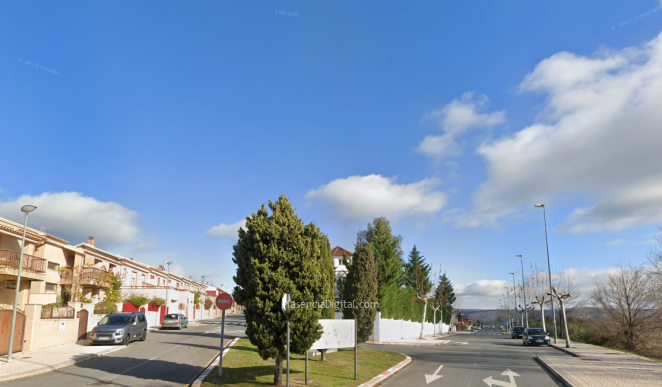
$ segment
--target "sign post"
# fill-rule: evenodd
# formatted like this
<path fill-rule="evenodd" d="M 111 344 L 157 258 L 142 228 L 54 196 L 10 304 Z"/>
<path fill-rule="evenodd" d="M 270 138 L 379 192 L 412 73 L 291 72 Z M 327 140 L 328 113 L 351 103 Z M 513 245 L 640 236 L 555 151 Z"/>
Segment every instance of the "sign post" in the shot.
<path fill-rule="evenodd" d="M 222 326 L 220 346 L 219 365 L 219 369 L 218 376 L 221 377 L 222 371 L 223 347 L 224 334 L 225 316 L 225 311 L 231 307 L 233 299 L 231 295 L 227 293 L 222 293 L 217 296 L 215 303 L 218 308 L 222 311 Z"/>
<path fill-rule="evenodd" d="M 281 303 L 281 308 L 287 319 L 287 370 L 286 383 L 286 387 L 289 387 L 290 361 L 290 322 L 289 317 L 287 313 L 287 305 L 291 299 L 289 294 L 284 294 Z"/>

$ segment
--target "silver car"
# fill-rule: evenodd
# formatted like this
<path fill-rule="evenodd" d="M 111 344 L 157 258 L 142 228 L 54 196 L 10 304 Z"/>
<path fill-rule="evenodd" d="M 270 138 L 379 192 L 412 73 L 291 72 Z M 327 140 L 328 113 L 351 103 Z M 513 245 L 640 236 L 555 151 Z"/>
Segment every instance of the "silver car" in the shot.
<path fill-rule="evenodd" d="M 183 328 L 188 328 L 188 319 L 182 314 L 166 314 L 163 321 L 161 325 L 161 329 L 170 328 L 176 328 L 180 330 Z"/>
<path fill-rule="evenodd" d="M 88 335 L 88 339 L 93 344 L 99 344 L 103 343 L 108 344 L 119 343 L 127 345 L 134 340 L 144 341 L 147 336 L 147 322 L 144 314 L 139 312 L 134 313 L 119 313 L 106 315 Z"/>

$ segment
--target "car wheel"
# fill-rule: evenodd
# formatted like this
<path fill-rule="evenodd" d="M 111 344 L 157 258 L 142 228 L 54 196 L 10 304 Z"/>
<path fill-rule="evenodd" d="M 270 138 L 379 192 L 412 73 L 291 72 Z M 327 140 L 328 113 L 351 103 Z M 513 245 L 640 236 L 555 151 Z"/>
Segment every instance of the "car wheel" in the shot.
<path fill-rule="evenodd" d="M 182 330 L 182 326 L 181 323 L 178 327 L 178 330 Z"/>
<path fill-rule="evenodd" d="M 122 345 L 126 345 L 128 346 L 130 342 L 130 337 L 127 333 L 127 335 L 125 335 L 121 343 Z"/>
<path fill-rule="evenodd" d="M 144 341 L 146 340 L 147 332 L 146 330 L 143 330 L 142 337 L 141 335 L 140 341 Z"/>

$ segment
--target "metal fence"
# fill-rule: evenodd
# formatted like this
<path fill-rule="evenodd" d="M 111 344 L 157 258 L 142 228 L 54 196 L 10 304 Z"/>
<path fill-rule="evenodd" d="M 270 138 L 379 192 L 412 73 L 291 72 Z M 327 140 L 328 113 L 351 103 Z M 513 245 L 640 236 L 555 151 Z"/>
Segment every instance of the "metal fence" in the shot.
<path fill-rule="evenodd" d="M 74 319 L 75 313 L 75 308 L 65 305 L 62 306 L 44 305 L 41 311 L 41 319 Z"/>

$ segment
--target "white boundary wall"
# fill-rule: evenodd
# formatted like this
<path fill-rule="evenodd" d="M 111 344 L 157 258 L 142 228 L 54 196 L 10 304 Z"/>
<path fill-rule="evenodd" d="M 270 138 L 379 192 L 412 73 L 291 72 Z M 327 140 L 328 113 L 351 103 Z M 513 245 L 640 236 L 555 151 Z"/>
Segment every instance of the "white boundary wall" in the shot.
<path fill-rule="evenodd" d="M 417 322 L 388 319 L 381 319 L 381 312 L 377 312 L 372 335 L 370 336 L 370 340 L 377 342 L 386 342 L 404 339 L 415 339 L 419 338 L 421 330 L 421 323 Z M 423 333 L 424 336 L 432 336 L 434 332 L 434 324 L 430 323 L 425 323 Z M 449 325 L 443 324 L 439 322 L 436 329 L 438 335 L 441 329 L 441 333 L 449 333 Z"/>

